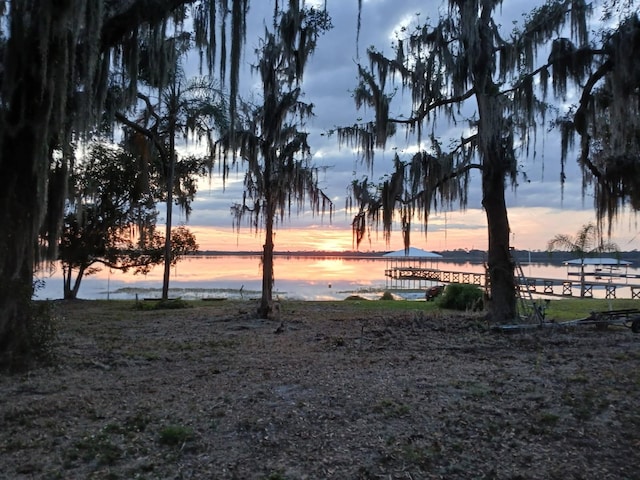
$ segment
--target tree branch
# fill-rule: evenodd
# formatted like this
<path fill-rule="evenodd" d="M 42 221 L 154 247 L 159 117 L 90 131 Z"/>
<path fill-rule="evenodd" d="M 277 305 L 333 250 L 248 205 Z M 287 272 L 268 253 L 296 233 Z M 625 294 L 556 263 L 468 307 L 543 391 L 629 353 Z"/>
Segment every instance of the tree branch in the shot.
<path fill-rule="evenodd" d="M 474 169 L 483 170 L 482 164 L 467 164 L 453 171 L 439 179 L 434 186 L 435 188 L 439 188 L 447 182 L 464 174 Z M 424 189 L 411 197 L 407 199 L 396 198 L 401 204 L 406 205 L 410 204 L 415 201 L 421 197 L 425 194 Z"/>
<path fill-rule="evenodd" d="M 471 89 L 463 94 L 453 97 L 443 98 L 433 102 L 427 106 L 425 106 L 424 101 L 416 111 L 417 115 L 404 119 L 400 119 L 396 118 L 387 120 L 390 122 L 401 124 L 407 124 L 412 125 L 420 122 L 432 111 L 441 107 L 462 102 L 472 97 L 475 93 L 475 89 Z"/>
<path fill-rule="evenodd" d="M 156 121 L 156 125 L 160 125 L 161 121 L 160 116 L 156 113 L 155 109 L 151 103 L 151 101 L 148 96 L 139 92 L 137 94 L 137 98 L 141 99 L 145 104 L 147 108 L 147 110 L 150 114 Z"/>
<path fill-rule="evenodd" d="M 156 24 L 162 21 L 167 17 L 167 13 L 181 6 L 193 3 L 195 0 L 134 0 L 129 2 L 115 1 L 108 2 L 107 11 L 108 18 L 103 23 L 101 35 L 101 50 L 105 51 L 115 46 L 142 24 Z"/>
<path fill-rule="evenodd" d="M 168 161 L 169 157 L 164 144 L 161 143 L 157 136 L 150 130 L 141 126 L 138 124 L 130 120 L 124 115 L 122 113 L 116 112 L 115 115 L 116 120 L 135 131 L 141 134 L 153 142 L 154 145 L 158 148 L 159 152 L 162 157 L 164 161 Z"/>
<path fill-rule="evenodd" d="M 499 92 L 503 95 L 511 93 L 518 90 L 527 80 L 531 79 L 540 73 L 544 70 L 549 68 L 553 66 L 553 64 L 557 62 L 559 58 L 555 58 L 553 61 L 549 61 L 545 64 L 532 71 L 521 77 L 517 83 L 510 88 Z M 584 52 L 587 52 L 592 55 L 596 55 L 605 54 L 604 50 L 600 49 L 585 49 Z"/>
<path fill-rule="evenodd" d="M 591 93 L 596 84 L 608 73 L 613 69 L 614 65 L 613 61 L 608 59 L 590 76 L 584 87 L 580 100 L 580 104 L 574 116 L 574 127 L 582 139 L 581 157 L 581 161 L 597 179 L 601 179 L 602 173 L 589 158 L 589 151 L 590 137 L 587 131 L 586 122 L 588 103 L 591 97 Z"/>

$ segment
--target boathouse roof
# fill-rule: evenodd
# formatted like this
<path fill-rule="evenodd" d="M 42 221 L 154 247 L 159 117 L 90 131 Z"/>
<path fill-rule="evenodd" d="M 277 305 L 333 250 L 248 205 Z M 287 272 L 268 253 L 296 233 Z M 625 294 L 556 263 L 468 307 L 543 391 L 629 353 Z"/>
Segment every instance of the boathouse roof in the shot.
<path fill-rule="evenodd" d="M 442 255 L 414 247 L 411 247 L 407 250 L 403 249 L 387 253 L 382 256 L 390 258 L 442 258 Z"/>
<path fill-rule="evenodd" d="M 589 265 L 616 266 L 627 266 L 632 264 L 632 262 L 621 260 L 615 258 L 595 257 L 594 258 L 572 259 L 573 260 L 564 261 L 563 264 L 568 265 L 582 265 L 580 264 Z"/>

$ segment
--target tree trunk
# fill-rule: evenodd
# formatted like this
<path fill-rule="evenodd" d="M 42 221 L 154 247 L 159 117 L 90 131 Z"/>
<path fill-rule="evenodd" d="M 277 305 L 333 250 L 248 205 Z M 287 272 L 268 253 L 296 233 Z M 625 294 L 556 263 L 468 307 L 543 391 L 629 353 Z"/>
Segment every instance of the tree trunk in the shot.
<path fill-rule="evenodd" d="M 13 89 L 5 93 L 0 144 L 0 178 L 2 182 L 0 195 L 0 365 L 11 367 L 30 360 L 33 350 L 29 332 L 31 317 L 31 299 L 33 291 L 33 274 L 35 262 L 35 249 L 45 206 L 46 190 L 49 169 L 47 152 L 49 123 L 53 96 L 45 81 L 48 65 L 39 52 L 40 42 L 48 42 L 37 29 L 38 22 L 22 23 L 18 17 L 11 24 L 11 34 L 5 47 L 5 65 L 11 65 L 5 72 L 5 83 L 12 85 Z M 38 12 L 31 12 L 36 19 Z"/>
<path fill-rule="evenodd" d="M 29 331 L 35 250 L 37 234 L 37 218 L 41 208 L 35 200 L 40 182 L 37 172 L 33 172 L 31 163 L 34 153 L 34 140 L 27 130 L 11 139 L 5 133 L 0 170 L 3 186 L 0 190 L 0 265 L 0 366 L 13 367 L 29 360 L 31 349 Z"/>
<path fill-rule="evenodd" d="M 504 137 L 506 131 L 513 127 L 505 125 L 505 115 L 501 101 L 497 94 L 499 89 L 493 80 L 493 70 L 494 60 L 492 56 L 493 48 L 492 38 L 491 1 L 483 4 L 476 26 L 463 26 L 463 30 L 471 32 L 477 29 L 479 42 L 469 42 L 473 47 L 471 54 L 473 61 L 473 81 L 478 107 L 478 147 L 482 162 L 482 183 L 483 195 L 482 204 L 486 213 L 488 232 L 488 271 L 490 286 L 490 294 L 487 300 L 488 320 L 493 323 L 512 323 L 516 317 L 516 287 L 513 262 L 510 249 L 510 230 L 505 199 L 505 178 L 514 170 L 509 150 L 513 148 Z M 475 18 L 478 12 L 467 12 L 465 8 L 473 8 L 473 4 L 469 2 L 461 4 L 461 16 L 468 19 Z"/>
<path fill-rule="evenodd" d="M 173 188 L 175 173 L 176 152 L 175 151 L 175 137 L 177 108 L 175 105 L 176 96 L 174 91 L 171 100 L 170 112 L 169 145 L 169 160 L 167 180 L 166 186 L 167 190 L 166 211 L 165 245 L 164 248 L 164 269 L 163 274 L 162 299 L 164 301 L 168 300 L 171 264 L 171 241 L 172 219 L 173 197 Z"/>
<path fill-rule="evenodd" d="M 172 217 L 172 204 L 173 200 L 172 189 L 172 185 L 168 190 L 167 194 L 166 211 L 165 241 L 164 250 L 164 266 L 163 275 L 162 296 L 162 300 L 168 300 L 171 265 L 171 239 Z"/>
<path fill-rule="evenodd" d="M 72 268 L 69 264 L 69 266 L 62 265 L 63 279 L 63 297 L 66 301 L 71 295 L 71 288 Z"/>
<path fill-rule="evenodd" d="M 273 313 L 273 293 L 274 271 L 274 250 L 273 227 L 273 212 L 267 212 L 265 219 L 266 226 L 265 239 L 265 243 L 263 247 L 263 252 L 262 265 L 263 269 L 261 301 L 258 314 L 261 318 L 267 318 Z M 268 207 L 269 211 L 272 208 Z"/>
<path fill-rule="evenodd" d="M 77 295 L 87 266 L 81 266 L 78 268 L 78 272 L 73 283 L 73 287 L 71 286 L 72 282 L 73 274 L 73 270 L 71 266 L 63 267 L 63 282 L 64 286 L 63 297 L 66 300 L 77 300 Z"/>
<path fill-rule="evenodd" d="M 516 290 L 513 261 L 510 250 L 510 231 L 504 194 L 505 188 L 504 173 L 487 167 L 483 172 L 483 199 L 482 203 L 486 213 L 488 229 L 488 271 L 490 286 L 490 294 L 487 302 L 488 318 L 493 323 L 512 323 L 516 317 Z"/>

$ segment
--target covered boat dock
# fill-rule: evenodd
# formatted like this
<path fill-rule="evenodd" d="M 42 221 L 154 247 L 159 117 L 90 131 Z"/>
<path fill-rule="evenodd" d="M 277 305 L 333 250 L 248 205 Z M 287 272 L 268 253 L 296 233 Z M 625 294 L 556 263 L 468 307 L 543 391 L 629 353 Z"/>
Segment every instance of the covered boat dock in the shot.
<path fill-rule="evenodd" d="M 438 260 L 442 258 L 442 255 L 414 247 L 390 252 L 383 255 L 386 261 L 385 275 L 387 288 L 394 289 L 423 289 L 432 286 L 435 282 L 439 282 L 432 272 L 437 272 Z"/>

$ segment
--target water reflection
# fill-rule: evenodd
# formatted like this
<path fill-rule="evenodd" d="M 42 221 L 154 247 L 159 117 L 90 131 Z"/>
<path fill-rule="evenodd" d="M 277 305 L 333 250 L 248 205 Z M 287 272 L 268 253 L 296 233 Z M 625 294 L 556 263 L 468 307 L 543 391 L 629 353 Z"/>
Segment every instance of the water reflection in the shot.
<path fill-rule="evenodd" d="M 291 256 L 276 256 L 274 295 L 283 298 L 309 300 L 340 300 L 355 294 L 368 298 L 377 298 L 392 285 L 385 276 L 385 270 L 389 265 L 386 259 Z M 171 296 L 186 298 L 259 298 L 262 272 L 259 256 L 222 255 L 192 257 L 178 263 L 171 271 Z M 144 276 L 104 269 L 98 273 L 84 278 L 77 297 L 86 299 L 132 299 L 138 297 L 159 297 L 162 285 L 162 268 L 156 268 Z M 61 269 L 57 266 L 54 270 L 39 272 L 38 277 L 44 281 L 44 287 L 37 291 L 37 298 L 62 298 L 63 286 Z M 548 278 L 567 279 L 566 267 L 535 264 L 522 267 L 526 275 Z M 483 265 L 468 263 L 452 263 L 441 261 L 429 267 L 464 272 L 483 272 Z M 621 287 L 618 291 L 618 298 L 630 298 L 629 287 Z M 423 298 L 420 292 L 399 292 L 406 298 Z M 426 282 L 406 285 L 418 291 L 427 287 Z M 594 297 L 604 298 L 604 290 L 594 289 Z"/>
<path fill-rule="evenodd" d="M 275 257 L 275 278 L 274 295 L 293 299 L 314 300 L 342 299 L 353 293 L 374 296 L 385 290 L 384 268 L 385 262 L 381 260 L 280 256 Z M 189 258 L 178 263 L 171 271 L 170 295 L 186 298 L 227 297 L 241 297 L 245 298 L 260 297 L 262 276 L 260 256 L 245 256 L 225 255 Z M 78 297 L 88 299 L 129 299 L 137 296 L 157 296 L 162 288 L 162 268 L 156 268 L 144 276 L 104 269 L 96 274 L 83 278 Z M 59 266 L 51 271 L 39 272 L 38 277 L 44 281 L 44 287 L 37 292 L 37 298 L 62 298 L 62 272 Z"/>

